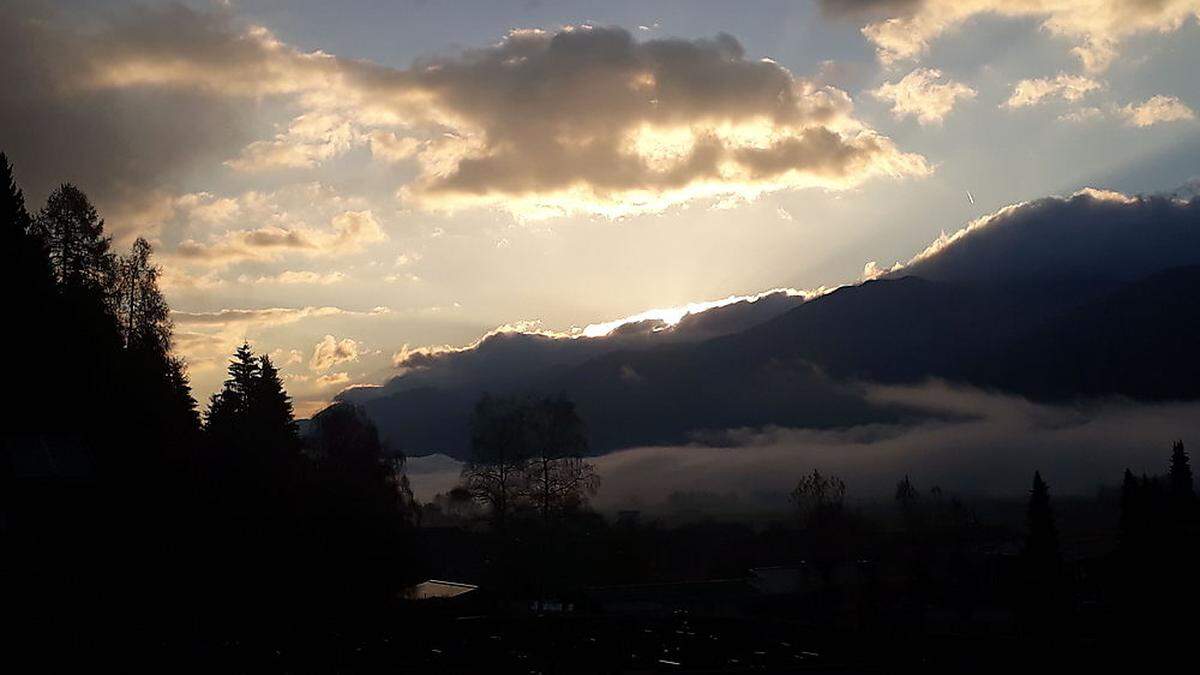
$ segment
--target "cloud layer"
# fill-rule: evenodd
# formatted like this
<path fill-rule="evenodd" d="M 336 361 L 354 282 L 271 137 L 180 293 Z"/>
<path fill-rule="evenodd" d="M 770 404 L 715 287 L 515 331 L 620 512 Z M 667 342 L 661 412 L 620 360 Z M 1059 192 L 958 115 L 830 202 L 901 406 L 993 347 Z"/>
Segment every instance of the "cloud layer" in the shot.
<path fill-rule="evenodd" d="M 897 481 L 907 473 L 925 489 L 936 484 L 951 492 L 1011 497 L 1022 495 L 1034 470 L 1040 470 L 1058 494 L 1092 495 L 1098 486 L 1117 484 L 1126 466 L 1141 474 L 1163 472 L 1171 442 L 1182 437 L 1189 444 L 1200 438 L 1200 403 L 1142 405 L 1119 401 L 1098 402 L 1084 406 L 1039 405 L 1024 399 L 935 383 L 915 387 L 871 387 L 869 395 L 876 400 L 921 406 L 933 414 L 952 415 L 954 419 L 907 425 L 869 425 L 829 431 L 794 429 L 736 430 L 726 433 L 726 447 L 687 446 L 637 448 L 610 454 L 596 460 L 603 487 L 596 500 L 603 507 L 618 508 L 632 504 L 655 505 L 675 491 L 733 494 L 746 501 L 765 496 L 781 509 L 787 507 L 784 497 L 801 475 L 815 470 L 844 477 L 853 499 L 889 499 Z"/>
<path fill-rule="evenodd" d="M 869 396 L 881 402 L 900 402 L 925 408 L 935 421 L 909 425 L 868 425 L 835 430 L 772 428 L 764 430 L 730 430 L 721 435 L 723 444 L 631 448 L 593 459 L 603 482 L 594 502 L 604 509 L 661 507 L 673 492 L 710 493 L 730 502 L 787 509 L 786 495 L 801 476 L 815 469 L 844 478 L 851 499 L 890 500 L 899 479 L 908 474 L 924 490 L 936 485 L 951 493 L 1017 498 L 1024 493 L 1033 470 L 1040 470 L 1058 495 L 1091 495 L 1099 485 L 1116 485 L 1124 468 L 1152 474 L 1163 471 L 1171 442 L 1182 437 L 1189 445 L 1200 438 L 1200 403 L 1142 405 L 1112 400 L 1081 406 L 1040 405 L 1024 399 L 932 382 L 918 387 L 869 387 Z M 416 495 L 425 500 L 456 485 L 461 464 L 442 455 L 409 459 L 409 472 Z"/>
<path fill-rule="evenodd" d="M 202 12 L 176 5 L 103 14 L 87 29 L 60 21 L 45 25 L 28 16 L 10 16 L 13 41 L 23 49 L 9 81 L 26 81 L 32 69 L 50 69 L 51 87 L 10 93 L 21 105 L 4 105 L 13 127 L 30 127 L 31 116 L 104 99 L 123 126 L 168 122 L 173 139 L 196 138 L 211 145 L 196 156 L 212 158 L 212 148 L 228 153 L 220 159 L 237 172 L 307 169 L 362 147 L 383 163 L 413 162 L 419 174 L 398 193 L 412 205 L 433 210 L 496 205 L 527 217 L 583 212 L 613 216 L 663 208 L 695 199 L 735 195 L 749 198 L 768 191 L 812 187 L 847 189 L 875 176 L 921 176 L 930 170 L 921 156 L 907 153 L 855 118 L 846 92 L 797 77 L 773 61 L 749 59 L 739 41 L 726 34 L 699 40 L 662 39 L 639 42 L 625 29 L 578 26 L 553 31 L 514 30 L 495 45 L 418 61 L 405 70 L 303 50 L 282 42 L 264 27 L 239 21 L 227 11 Z M 300 110 L 277 134 L 232 146 L 248 134 L 247 124 L 232 124 L 220 139 L 203 127 L 188 134 L 187 116 L 165 113 L 159 102 L 187 98 L 207 117 L 210 109 L 234 111 L 266 103 Z M 173 152 L 138 146 L 137 150 L 162 159 L 159 170 L 190 163 L 186 147 Z M 133 178 L 136 184 L 153 183 L 154 171 Z M 48 136 L 53 130 L 34 123 L 35 136 Z"/>
<path fill-rule="evenodd" d="M 861 32 L 875 45 L 879 59 L 885 63 L 921 58 L 935 39 L 960 27 L 970 19 L 984 15 L 1017 19 L 1032 18 L 1040 21 L 1043 30 L 1070 43 L 1071 50 L 1088 72 L 1104 71 L 1118 55 L 1121 43 L 1134 36 L 1145 33 L 1175 31 L 1189 20 L 1200 16 L 1200 0 L 818 0 L 827 15 L 850 17 L 868 21 Z"/>

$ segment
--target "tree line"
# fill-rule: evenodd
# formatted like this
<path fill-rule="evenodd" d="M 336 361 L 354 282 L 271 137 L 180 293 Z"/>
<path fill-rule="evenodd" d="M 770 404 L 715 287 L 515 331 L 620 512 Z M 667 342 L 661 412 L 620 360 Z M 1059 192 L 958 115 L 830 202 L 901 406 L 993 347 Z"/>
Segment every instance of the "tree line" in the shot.
<path fill-rule="evenodd" d="M 4 541 L 3 571 L 15 612 L 28 633 L 83 643 L 98 650 L 114 649 L 113 634 L 204 640 L 238 633 L 298 630 L 319 614 L 350 606 L 362 617 L 391 602 L 417 572 L 410 541 L 415 509 L 401 457 L 387 453 L 373 424 L 353 405 L 336 404 L 312 418 L 309 432 L 302 436 L 276 365 L 244 343 L 231 357 L 227 380 L 201 413 L 191 393 L 184 362 L 172 351 L 173 329 L 151 243 L 139 236 L 127 252 L 117 253 L 100 215 L 80 188 L 64 183 L 52 191 L 41 209 L 30 211 L 7 157 L 0 153 L 0 269 L 15 307 L 6 337 L 11 367 L 5 417 L 0 528 Z"/>

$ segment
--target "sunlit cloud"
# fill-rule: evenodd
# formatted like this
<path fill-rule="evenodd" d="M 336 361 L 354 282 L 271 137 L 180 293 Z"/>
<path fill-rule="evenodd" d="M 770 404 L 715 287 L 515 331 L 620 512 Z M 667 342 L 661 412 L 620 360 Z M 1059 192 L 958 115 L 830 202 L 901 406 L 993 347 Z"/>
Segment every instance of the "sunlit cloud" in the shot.
<path fill-rule="evenodd" d="M 420 149 L 422 145 L 421 141 L 415 138 L 406 136 L 398 136 L 395 132 L 385 131 L 374 131 L 369 135 L 370 148 L 372 156 L 387 162 L 398 162 L 413 158 Z"/>
<path fill-rule="evenodd" d="M 287 253 L 295 253 L 310 256 L 324 256 L 359 251 L 368 244 L 386 240 L 387 236 L 371 211 L 346 211 L 333 217 L 327 229 L 300 227 L 291 229 L 272 225 L 249 230 L 230 230 L 207 241 L 184 240 L 171 254 L 186 261 L 220 266 L 246 260 L 274 260 Z"/>
<path fill-rule="evenodd" d="M 336 114 L 324 113 L 308 113 L 295 118 L 286 130 L 270 141 L 257 141 L 247 146 L 238 157 L 225 162 L 229 167 L 244 171 L 259 171 L 282 168 L 311 168 L 322 162 L 345 152 L 360 142 L 359 133 L 350 121 Z"/>
<path fill-rule="evenodd" d="M 1105 116 L 1104 112 L 1101 108 L 1093 106 L 1084 107 L 1064 113 L 1058 116 L 1059 121 L 1071 123 L 1083 123 L 1095 121 L 1101 119 Z"/>
<path fill-rule="evenodd" d="M 869 92 L 878 99 L 892 103 L 892 114 L 898 119 L 913 116 L 923 125 L 940 124 L 960 100 L 969 100 L 975 97 L 977 92 L 969 86 L 948 79 L 942 83 L 942 73 L 935 69 L 917 68 L 895 83 L 885 83 L 876 89 Z"/>
<path fill-rule="evenodd" d="M 1078 100 L 1090 93 L 1103 88 L 1103 83 L 1088 77 L 1059 73 L 1055 78 L 1023 79 L 1016 84 L 1011 95 L 1001 106 L 1012 108 L 1026 107 L 1036 105 L 1049 98 L 1059 98 L 1073 102 Z"/>
<path fill-rule="evenodd" d="M 351 380 L 347 372 L 336 372 L 317 377 L 315 381 L 316 385 L 320 388 L 328 388 L 340 385 L 346 385 Z"/>
<path fill-rule="evenodd" d="M 242 275 L 237 278 L 240 283 L 296 285 L 331 285 L 344 281 L 347 277 L 344 273 L 336 271 L 325 273 L 310 271 L 300 271 L 286 270 L 277 274 L 254 277 L 247 275 Z"/>
<path fill-rule="evenodd" d="M 1125 105 L 1118 110 L 1119 115 L 1123 118 L 1126 124 L 1137 127 L 1146 127 L 1161 123 L 1189 120 L 1193 120 L 1196 116 L 1194 111 L 1177 98 L 1172 96 L 1156 95 L 1141 103 Z"/>
<path fill-rule="evenodd" d="M 322 340 L 315 345 L 309 364 L 310 369 L 317 371 L 324 371 L 337 364 L 358 360 L 362 346 L 356 341 L 348 338 L 339 341 L 333 336 L 327 334 Z"/>
<path fill-rule="evenodd" d="M 854 117 L 851 99 L 841 90 L 797 77 L 773 61 L 748 59 L 740 42 L 726 34 L 699 40 L 661 39 L 638 42 L 625 29 L 578 26 L 554 31 L 514 30 L 493 46 L 417 62 L 405 70 L 292 48 L 261 26 L 239 24 L 227 17 L 176 10 L 169 12 L 142 11 L 138 26 L 94 51 L 80 86 L 102 89 L 195 88 L 230 98 L 289 97 L 304 110 L 272 138 L 251 142 L 227 165 L 247 172 L 311 167 L 364 145 L 381 161 L 415 161 L 420 175 L 397 193 L 415 207 L 438 210 L 496 206 L 528 219 L 582 213 L 612 217 L 664 209 L 681 203 L 736 194 L 750 200 L 769 192 L 805 188 L 848 189 L 874 177 L 923 176 L 930 171 L 923 157 L 904 151 Z M 173 41 L 149 40 L 144 33 L 166 29 L 180 33 Z"/>
<path fill-rule="evenodd" d="M 790 288 L 778 288 L 751 295 L 733 295 L 717 300 L 689 303 L 673 307 L 650 309 L 625 317 L 605 322 L 590 324 L 581 330 L 579 334 L 585 337 L 598 337 L 610 334 L 622 326 L 648 321 L 662 322 L 663 327 L 672 327 L 690 315 L 701 313 L 708 310 L 742 302 L 753 302 L 764 297 L 781 293 L 791 296 L 814 297 L 819 292 L 799 290 Z"/>
<path fill-rule="evenodd" d="M 1187 21 L 1200 15 L 1200 0 L 818 0 L 826 14 L 866 20 L 862 32 L 875 46 L 879 59 L 885 63 L 917 59 L 925 54 L 934 40 L 962 26 L 969 20 L 982 15 L 1016 19 L 1031 18 L 1039 20 L 1044 31 L 1069 43 L 1071 52 L 1089 72 L 1105 71 L 1118 55 L 1121 44 L 1131 37 L 1146 33 L 1165 33 L 1177 30 Z"/>

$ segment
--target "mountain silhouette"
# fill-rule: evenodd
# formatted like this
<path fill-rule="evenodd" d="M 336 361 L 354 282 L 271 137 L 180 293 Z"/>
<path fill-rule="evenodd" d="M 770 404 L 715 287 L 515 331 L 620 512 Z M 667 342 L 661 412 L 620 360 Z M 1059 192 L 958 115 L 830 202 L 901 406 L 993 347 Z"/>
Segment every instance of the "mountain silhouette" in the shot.
<path fill-rule="evenodd" d="M 870 384 L 916 384 L 934 378 L 1052 402 L 1114 396 L 1148 400 L 1200 398 L 1200 353 L 1194 347 L 1200 311 L 1200 202 L 1153 197 L 1124 198 L 1087 190 L 1068 199 L 1048 198 L 1004 210 L 935 245 L 908 265 L 883 277 L 808 299 L 778 293 L 687 316 L 674 327 L 652 321 L 624 325 L 605 337 L 572 338 L 506 333 L 490 335 L 470 349 L 411 355 L 405 373 L 382 388 L 353 391 L 389 442 L 412 456 L 439 452 L 463 458 L 468 444 L 465 421 L 474 402 L 484 393 L 564 394 L 574 400 L 589 429 L 593 452 L 660 443 L 722 443 L 728 430 L 776 425 L 823 429 L 873 423 L 917 422 L 931 413 L 893 403 L 881 405 L 866 394 Z"/>

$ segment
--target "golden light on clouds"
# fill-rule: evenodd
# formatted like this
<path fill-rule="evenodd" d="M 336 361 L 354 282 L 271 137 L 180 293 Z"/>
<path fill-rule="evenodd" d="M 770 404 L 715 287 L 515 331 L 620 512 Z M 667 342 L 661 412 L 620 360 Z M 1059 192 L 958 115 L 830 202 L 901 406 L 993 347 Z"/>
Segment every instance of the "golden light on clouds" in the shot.
<path fill-rule="evenodd" d="M 1122 43 L 1136 35 L 1153 32 L 1164 33 L 1177 30 L 1189 19 L 1200 17 L 1200 0 L 819 0 L 826 13 L 870 17 L 861 32 L 875 45 L 879 59 L 888 64 L 922 57 L 935 39 L 959 28 L 970 19 L 984 15 L 1015 19 L 1029 18 L 1039 20 L 1042 30 L 1069 43 L 1071 52 L 1088 72 L 1105 71 L 1118 56 Z"/>
<path fill-rule="evenodd" d="M 418 62 L 403 70 L 317 52 L 305 53 L 278 40 L 270 31 L 184 10 L 139 15 L 139 22 L 169 24 L 178 36 L 170 42 L 145 37 L 146 28 L 124 30 L 122 40 L 102 40 L 94 50 L 89 86 L 103 88 L 167 87 L 200 88 L 223 96 L 286 99 L 302 110 L 273 137 L 252 141 L 225 163 L 239 172 L 312 168 L 357 148 L 368 148 L 375 159 L 389 163 L 412 161 L 419 174 L 395 192 L 410 207 L 439 211 L 484 207 L 499 208 L 525 219 L 580 213 L 613 217 L 663 209 L 698 199 L 753 198 L 768 192 L 806 188 L 847 189 L 875 177 L 924 176 L 930 169 L 922 156 L 904 152 L 855 117 L 851 100 L 844 91 L 799 78 L 770 59 L 748 60 L 740 43 L 728 34 L 697 40 L 664 39 L 638 42 L 624 29 L 574 25 L 557 31 L 515 30 L 495 45 Z"/>

